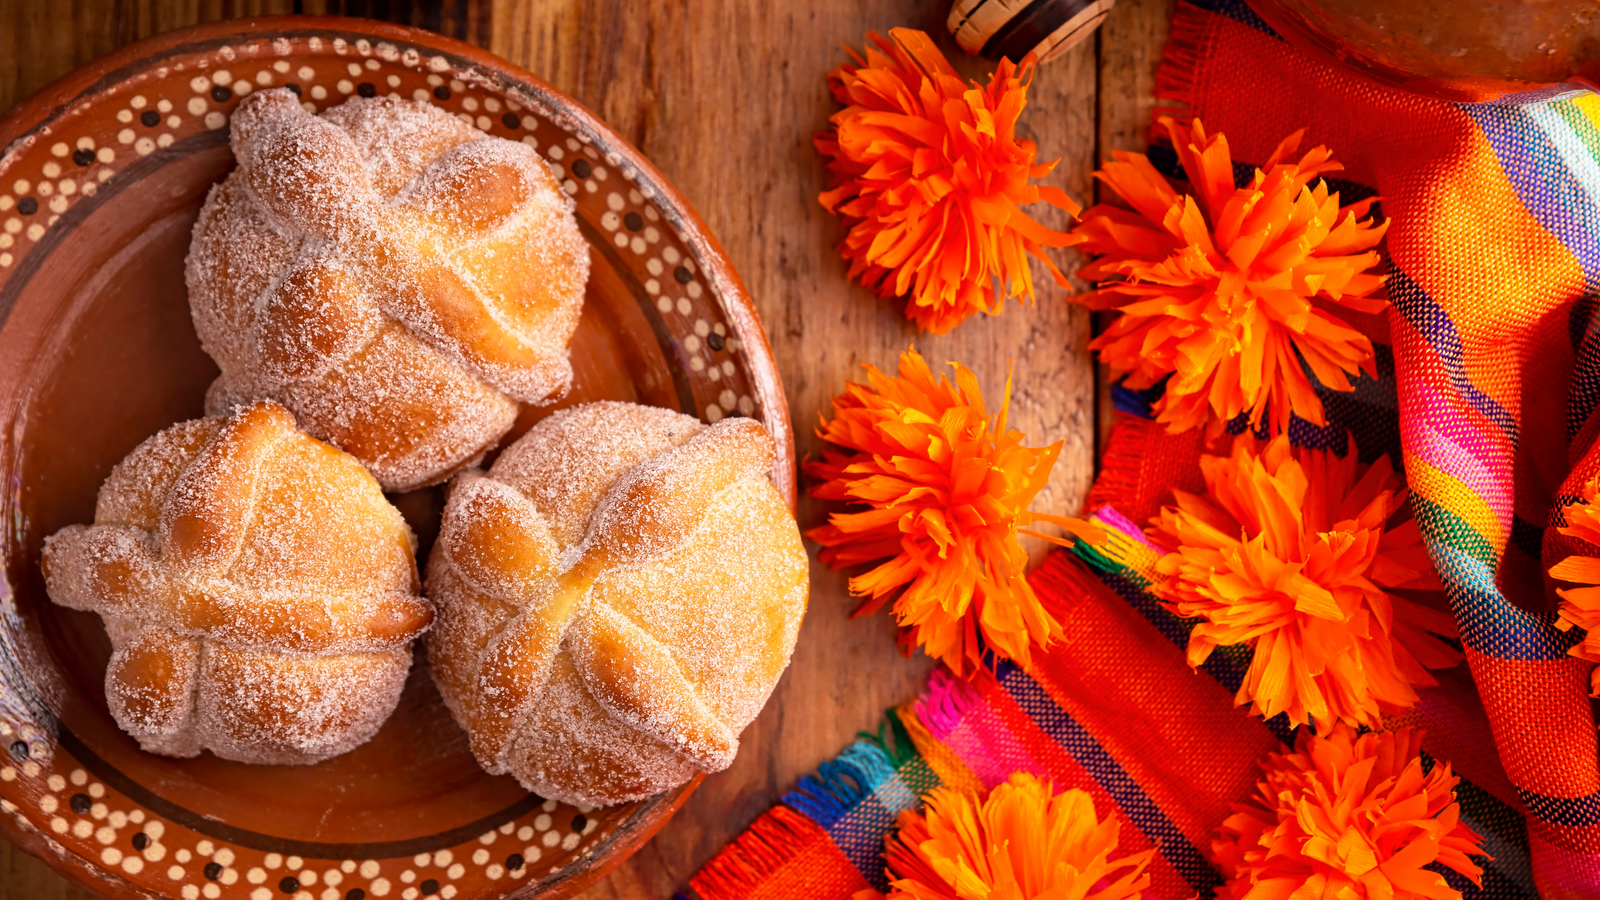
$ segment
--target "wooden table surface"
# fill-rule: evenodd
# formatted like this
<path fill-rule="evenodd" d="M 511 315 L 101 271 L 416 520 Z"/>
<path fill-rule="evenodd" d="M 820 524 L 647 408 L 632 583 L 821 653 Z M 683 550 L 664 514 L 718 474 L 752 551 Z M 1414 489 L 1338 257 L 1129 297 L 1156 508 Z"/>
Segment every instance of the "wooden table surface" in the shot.
<path fill-rule="evenodd" d="M 1093 473 L 1099 418 L 1097 376 L 1086 347 L 1091 321 L 1035 266 L 1035 279 L 1044 286 L 1036 306 L 1008 306 L 1000 316 L 971 319 L 946 337 L 920 336 L 896 311 L 844 277 L 846 268 L 833 249 L 844 231 L 815 201 L 826 174 L 810 140 L 836 109 L 825 76 L 868 31 L 908 25 L 931 33 L 965 76 L 986 79 L 990 65 L 962 55 L 944 28 L 949 0 L 816 0 L 800 4 L 762 0 L 592 0 L 3 0 L 0 4 L 0 110 L 74 68 L 129 42 L 171 29 L 223 18 L 296 12 L 370 16 L 420 26 L 478 43 L 543 77 L 600 115 L 649 157 L 684 194 L 719 238 L 754 297 L 780 367 L 803 458 L 819 449 L 811 427 L 834 393 L 868 361 L 888 369 L 912 341 L 932 362 L 959 361 L 973 369 L 991 397 L 997 397 L 1014 363 L 1013 422 L 1037 444 L 1066 441 L 1049 486 L 1034 508 L 1060 514 L 1078 513 Z M 929 659 L 900 657 L 887 616 L 851 620 L 845 577 L 817 564 L 813 556 L 810 604 L 794 658 L 763 714 L 745 733 L 733 768 L 709 779 L 651 844 L 582 896 L 594 900 L 670 897 L 715 852 L 817 765 L 837 754 L 862 729 L 877 729 L 883 710 L 913 695 L 925 680 Z M 1093 197 L 1091 170 L 1111 149 L 1144 149 L 1153 81 L 1174 0 L 1120 0 L 1097 35 L 1039 70 L 1018 130 L 1038 143 L 1041 159 L 1062 159 L 1049 179 L 1086 205 Z M 0 840 L 0 900 L 52 900 L 87 897 L 39 861 Z M 801 500 L 801 526 L 815 525 L 824 513 L 818 503 Z M 1058 228 L 1065 218 L 1040 204 L 1034 213 Z M 1075 254 L 1061 253 L 1060 265 L 1076 266 Z"/>

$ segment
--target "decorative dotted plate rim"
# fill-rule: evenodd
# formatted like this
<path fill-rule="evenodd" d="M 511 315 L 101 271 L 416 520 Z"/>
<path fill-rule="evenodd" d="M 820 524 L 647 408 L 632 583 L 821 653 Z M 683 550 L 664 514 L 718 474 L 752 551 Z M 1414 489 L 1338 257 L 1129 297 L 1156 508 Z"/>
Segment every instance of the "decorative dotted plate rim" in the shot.
<path fill-rule="evenodd" d="M 293 83 L 309 108 L 320 111 L 349 97 L 400 93 L 438 104 L 486 132 L 530 143 L 563 175 L 563 188 L 582 203 L 605 204 L 598 230 L 580 216 L 587 238 L 622 274 L 644 269 L 649 278 L 630 285 L 665 354 L 680 408 L 712 422 L 726 415 L 756 416 L 766 425 L 781 449 L 772 480 L 793 508 L 797 497 L 793 434 L 776 366 L 749 296 L 720 247 L 688 204 L 647 160 L 592 114 L 536 77 L 474 46 L 405 26 L 350 18 L 286 16 L 214 23 L 164 34 L 124 48 L 45 87 L 0 122 L 0 327 L 64 226 L 73 224 L 118 189 L 117 173 L 153 155 L 191 153 L 226 141 L 227 114 L 242 95 Z M 0 833 L 86 887 L 120 896 L 326 900 L 453 898 L 469 864 L 516 896 L 567 897 L 597 880 L 646 842 L 702 780 L 644 802 L 606 835 L 582 809 L 562 829 L 551 819 L 557 804 L 531 795 L 493 816 L 419 841 L 450 840 L 452 845 L 434 849 L 381 845 L 307 845 L 319 858 L 295 856 L 296 843 L 218 824 L 160 799 L 102 761 L 57 721 L 19 665 L 13 634 L 0 631 Z M 73 133 L 74 118 L 110 103 L 118 106 L 115 134 Z M 349 75 L 340 79 L 284 59 L 309 54 L 342 62 Z M 541 847 L 582 854 L 534 878 Z M 145 85 L 171 88 L 175 78 L 188 80 L 187 96 L 162 96 Z M 0 596 L 0 616 L 17 619 L 9 582 Z"/>

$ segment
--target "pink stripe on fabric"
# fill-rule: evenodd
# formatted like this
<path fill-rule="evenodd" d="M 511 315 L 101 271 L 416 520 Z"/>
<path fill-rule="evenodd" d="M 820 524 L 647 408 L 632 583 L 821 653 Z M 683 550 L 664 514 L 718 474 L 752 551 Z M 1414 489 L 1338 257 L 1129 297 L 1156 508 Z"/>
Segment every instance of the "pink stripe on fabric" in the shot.
<path fill-rule="evenodd" d="M 1441 384 L 1431 380 L 1414 386 L 1409 402 L 1414 403 L 1426 411 L 1428 429 L 1450 444 L 1452 448 L 1465 453 L 1475 460 L 1491 460 L 1497 454 L 1508 453 L 1509 446 L 1504 436 L 1493 423 L 1455 393 L 1448 384 Z"/>
<path fill-rule="evenodd" d="M 1408 381 L 1399 392 L 1401 429 L 1415 429 L 1426 424 L 1489 468 L 1494 460 L 1509 459 L 1512 451 L 1509 441 L 1497 425 L 1469 403 L 1451 384 L 1443 365 L 1423 336 L 1401 318 L 1399 325 L 1411 340 L 1396 341 L 1396 350 L 1405 353 L 1410 363 L 1408 377 L 1397 374 L 1397 380 L 1404 377 Z"/>
<path fill-rule="evenodd" d="M 1025 754 L 1020 765 L 1015 764 L 1017 754 L 1004 752 L 1003 746 L 995 748 L 985 733 L 969 721 L 964 721 L 942 740 L 975 775 L 986 789 L 991 789 L 996 785 L 1006 780 L 1013 771 L 1025 771 L 1040 775 L 1046 774 L 1042 767 Z"/>
<path fill-rule="evenodd" d="M 1414 436 L 1415 442 L 1410 449 L 1413 454 L 1444 471 L 1448 471 L 1466 485 L 1491 484 L 1495 474 L 1479 460 L 1483 458 L 1472 449 L 1462 447 L 1456 436 L 1451 435 L 1429 423 L 1424 423 Z M 1447 470 L 1439 462 L 1446 459 L 1454 461 L 1454 470 Z"/>
<path fill-rule="evenodd" d="M 982 703 L 982 697 L 967 682 L 954 676 L 942 666 L 938 666 L 931 674 L 927 688 L 916 702 L 915 712 L 934 738 L 947 743 L 947 736 L 956 730 L 966 713 Z"/>
<path fill-rule="evenodd" d="M 1491 468 L 1483 462 L 1487 455 L 1461 446 L 1455 435 L 1451 435 L 1429 423 L 1420 423 L 1413 431 L 1406 455 L 1426 461 L 1436 469 L 1451 476 L 1469 490 L 1480 497 L 1500 522 L 1505 533 L 1509 535 L 1514 509 L 1514 500 Z"/>
<path fill-rule="evenodd" d="M 1109 504 L 1105 504 L 1093 511 L 1092 515 L 1121 532 L 1137 542 L 1161 555 L 1165 555 L 1168 551 L 1152 543 L 1142 529 Z"/>
<path fill-rule="evenodd" d="M 942 740 L 980 780 L 987 789 L 1005 781 L 1015 772 L 1027 772 L 1045 778 L 1051 778 L 1049 770 L 1026 749 L 1026 743 L 1011 732 L 1000 715 L 986 703 L 981 703 L 968 710 L 958 726 Z"/>
<path fill-rule="evenodd" d="M 1529 828 L 1529 847 L 1537 887 L 1544 900 L 1588 900 L 1596 896 L 1600 880 L 1600 855 L 1589 853 L 1579 853 L 1563 849 L 1543 839 L 1534 828 Z"/>
<path fill-rule="evenodd" d="M 1455 392 L 1433 348 L 1404 317 L 1394 313 L 1390 318 L 1395 334 L 1395 351 L 1407 365 L 1396 365 L 1402 443 L 1415 457 L 1456 478 L 1480 496 L 1502 522 L 1507 535 L 1510 531 L 1513 499 L 1508 490 L 1513 483 L 1513 449 L 1499 429 Z M 1475 463 L 1468 478 L 1463 478 L 1462 456 L 1470 457 Z M 1430 431 L 1448 440 L 1446 444 L 1427 440 Z M 1460 455 L 1444 452 L 1447 445 L 1466 451 Z M 1417 452 L 1426 447 L 1430 452 Z"/>
<path fill-rule="evenodd" d="M 1006 780 L 1013 772 L 1022 771 L 1048 777 L 1046 769 L 1023 749 L 1023 744 L 1010 734 L 1003 722 L 987 705 L 979 691 L 941 666 L 932 673 L 927 689 L 917 702 L 915 711 L 932 736 L 952 750 L 987 789 Z"/>

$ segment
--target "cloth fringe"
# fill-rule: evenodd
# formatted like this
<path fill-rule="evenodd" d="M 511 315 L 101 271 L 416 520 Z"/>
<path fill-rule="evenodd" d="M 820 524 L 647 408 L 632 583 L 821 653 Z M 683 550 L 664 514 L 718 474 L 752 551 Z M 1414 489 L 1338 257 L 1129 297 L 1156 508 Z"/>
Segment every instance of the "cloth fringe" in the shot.
<path fill-rule="evenodd" d="M 1178 2 L 1156 77 L 1154 95 L 1157 101 L 1167 101 L 1168 105 L 1157 106 L 1153 111 L 1149 133 L 1151 143 L 1162 143 L 1166 137 L 1164 130 L 1159 132 L 1156 120 L 1161 116 L 1169 116 L 1185 127 L 1193 119 L 1195 102 L 1198 92 L 1197 75 L 1200 63 L 1206 54 L 1210 34 L 1202 18 L 1202 10 L 1187 2 Z"/>
<path fill-rule="evenodd" d="M 1111 504 L 1105 504 L 1094 510 L 1092 516 L 1154 552 L 1161 555 L 1165 552 L 1150 541 L 1141 528 L 1119 512 Z"/>
<path fill-rule="evenodd" d="M 827 841 L 829 836 L 819 826 L 799 813 L 779 804 L 763 815 L 691 878 L 690 886 L 702 900 L 744 900 L 785 864 L 818 840 Z"/>
<path fill-rule="evenodd" d="M 918 701 L 908 701 L 897 710 L 897 716 L 903 723 L 911 742 L 926 765 L 939 779 L 943 786 L 964 793 L 978 793 L 983 789 L 982 781 L 951 748 L 934 738 L 915 710 Z"/>
<path fill-rule="evenodd" d="M 898 769 L 906 763 L 916 758 L 917 752 L 901 718 L 901 711 L 897 708 L 891 708 L 885 712 L 885 720 L 876 734 L 864 730 L 857 733 L 858 738 L 870 742 L 879 748 L 889 760 L 894 769 Z"/>
<path fill-rule="evenodd" d="M 1100 460 L 1100 468 L 1085 502 L 1088 509 L 1098 509 L 1137 495 L 1140 484 L 1142 457 L 1150 431 L 1160 427 L 1151 420 L 1120 412 L 1116 413 Z"/>
<path fill-rule="evenodd" d="M 858 739 L 836 758 L 819 765 L 817 774 L 802 777 L 796 789 L 783 796 L 782 801 L 805 815 L 824 829 L 831 827 L 884 781 L 893 776 L 895 767 L 883 750 L 874 743 Z"/>
<path fill-rule="evenodd" d="M 981 696 L 965 681 L 951 674 L 947 669 L 941 667 L 934 670 L 927 689 L 915 704 L 914 709 L 916 715 L 936 740 L 943 741 L 959 724 L 966 712 L 981 702 Z"/>

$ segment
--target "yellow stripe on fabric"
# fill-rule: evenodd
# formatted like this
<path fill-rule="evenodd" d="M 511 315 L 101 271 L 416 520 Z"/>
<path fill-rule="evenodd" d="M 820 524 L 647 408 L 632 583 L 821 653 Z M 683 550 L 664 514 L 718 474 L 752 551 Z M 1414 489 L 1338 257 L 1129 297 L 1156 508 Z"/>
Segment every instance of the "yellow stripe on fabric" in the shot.
<path fill-rule="evenodd" d="M 1105 543 L 1095 546 L 1095 550 L 1108 559 L 1141 576 L 1148 582 L 1158 581 L 1153 574 L 1153 568 L 1159 556 L 1153 549 L 1119 530 L 1111 524 L 1092 515 L 1089 521 L 1101 525 L 1107 536 Z"/>
<path fill-rule="evenodd" d="M 1486 540 L 1494 549 L 1497 559 L 1504 551 L 1507 537 L 1501 521 L 1482 497 L 1455 478 L 1418 456 L 1406 454 L 1407 481 L 1409 489 L 1459 518 Z"/>
<path fill-rule="evenodd" d="M 939 778 L 943 786 L 971 795 L 983 795 L 984 785 L 977 775 L 965 764 L 953 750 L 936 739 L 918 717 L 915 710 L 916 701 L 908 701 L 897 708 L 897 713 L 919 755 Z"/>
<path fill-rule="evenodd" d="M 1583 113 L 1596 128 L 1600 131 L 1600 94 L 1590 93 L 1584 93 L 1572 99 L 1573 106 Z"/>

